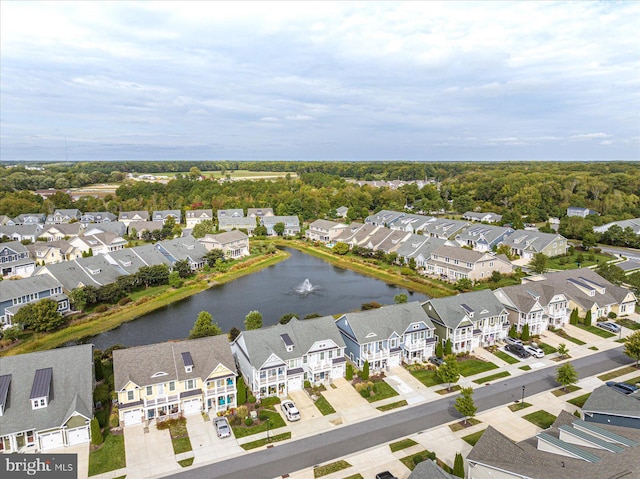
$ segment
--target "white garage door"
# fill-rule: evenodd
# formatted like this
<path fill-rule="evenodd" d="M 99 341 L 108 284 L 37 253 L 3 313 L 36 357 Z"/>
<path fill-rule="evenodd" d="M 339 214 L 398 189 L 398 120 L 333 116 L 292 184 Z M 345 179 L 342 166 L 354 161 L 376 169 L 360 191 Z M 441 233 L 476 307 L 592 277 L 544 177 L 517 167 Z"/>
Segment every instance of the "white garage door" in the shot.
<path fill-rule="evenodd" d="M 183 413 L 186 415 L 199 413 L 202 409 L 202 404 L 201 399 L 193 399 L 195 400 L 185 401 L 183 404 Z"/>
<path fill-rule="evenodd" d="M 124 425 L 127 426 L 131 425 L 140 424 L 142 421 L 142 414 L 141 410 L 137 409 L 139 410 L 126 411 L 123 416 L 124 420 Z"/>
<path fill-rule="evenodd" d="M 302 375 L 294 377 L 288 379 L 288 390 L 290 391 L 294 391 L 301 390 L 302 388 Z"/>
<path fill-rule="evenodd" d="M 62 431 L 55 432 L 39 435 L 40 440 L 40 444 L 41 450 L 46 450 L 54 448 L 63 447 L 64 445 Z"/>
<path fill-rule="evenodd" d="M 89 426 L 85 426 L 73 429 L 67 431 L 69 445 L 73 445 L 88 442 L 89 440 Z"/>

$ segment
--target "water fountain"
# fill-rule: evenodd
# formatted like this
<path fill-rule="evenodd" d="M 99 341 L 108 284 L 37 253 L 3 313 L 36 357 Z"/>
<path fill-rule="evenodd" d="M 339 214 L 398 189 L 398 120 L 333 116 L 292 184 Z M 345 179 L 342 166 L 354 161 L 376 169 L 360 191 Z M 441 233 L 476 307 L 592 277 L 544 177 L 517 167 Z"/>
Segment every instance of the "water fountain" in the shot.
<path fill-rule="evenodd" d="M 295 288 L 295 292 L 302 295 L 307 295 L 317 290 L 317 286 L 312 284 L 311 283 L 308 278 Z"/>

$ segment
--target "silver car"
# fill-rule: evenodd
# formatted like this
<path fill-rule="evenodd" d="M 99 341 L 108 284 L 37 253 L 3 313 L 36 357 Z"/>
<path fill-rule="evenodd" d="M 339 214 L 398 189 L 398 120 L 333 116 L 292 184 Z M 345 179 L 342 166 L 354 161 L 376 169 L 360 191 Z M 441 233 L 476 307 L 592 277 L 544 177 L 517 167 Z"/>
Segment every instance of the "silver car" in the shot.
<path fill-rule="evenodd" d="M 534 343 L 533 344 L 524 346 L 524 349 L 535 358 L 543 358 L 545 355 L 544 351 L 540 348 Z"/>
<path fill-rule="evenodd" d="M 216 430 L 218 438 L 225 438 L 231 436 L 231 429 L 227 420 L 225 417 L 219 417 L 214 419 L 214 423 Z"/>

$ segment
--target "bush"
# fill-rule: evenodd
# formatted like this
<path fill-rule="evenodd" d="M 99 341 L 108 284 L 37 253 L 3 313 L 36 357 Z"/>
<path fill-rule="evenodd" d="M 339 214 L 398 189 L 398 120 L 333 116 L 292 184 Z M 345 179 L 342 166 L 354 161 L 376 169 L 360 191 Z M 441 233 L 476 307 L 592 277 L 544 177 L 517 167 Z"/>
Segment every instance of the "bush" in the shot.
<path fill-rule="evenodd" d="M 240 406 L 238 406 L 236 413 L 238 417 L 242 419 L 243 421 L 247 416 L 248 418 L 248 409 L 246 406 L 242 405 Z"/>
<path fill-rule="evenodd" d="M 247 402 L 250 403 L 255 403 L 256 401 L 256 397 L 250 394 L 247 399 Z"/>
<path fill-rule="evenodd" d="M 97 313 L 103 313 L 107 311 L 108 310 L 108 306 L 104 304 L 100 304 L 102 305 L 97 306 L 94 311 Z"/>
<path fill-rule="evenodd" d="M 351 381 L 353 378 L 353 367 L 351 363 L 347 363 L 346 367 L 345 378 L 349 381 Z"/>
<path fill-rule="evenodd" d="M 114 428 L 119 426 L 119 416 L 117 410 L 116 412 L 112 412 L 112 413 L 109 418 L 109 424 L 111 428 Z"/>
<path fill-rule="evenodd" d="M 95 388 L 93 396 L 95 404 L 99 402 L 103 404 L 103 405 L 109 402 L 110 397 L 108 384 L 101 384 Z"/>
<path fill-rule="evenodd" d="M 423 461 L 425 459 L 419 454 L 415 454 L 417 455 L 413 456 L 413 461 L 414 465 L 416 465 Z"/>
<path fill-rule="evenodd" d="M 248 427 L 252 426 L 253 422 L 253 419 L 249 416 L 245 418 L 244 422 L 247 427 Z"/>
<path fill-rule="evenodd" d="M 304 387 L 305 389 L 309 389 L 311 388 L 311 384 L 310 381 L 306 380 L 304 382 Z"/>
<path fill-rule="evenodd" d="M 371 392 L 367 389 L 364 389 L 360 391 L 360 395 L 365 399 L 370 397 L 371 396 Z"/>
<path fill-rule="evenodd" d="M 614 312 L 612 311 L 608 313 L 608 318 L 611 319 L 615 319 L 617 318 L 617 314 Z"/>
<path fill-rule="evenodd" d="M 132 301 L 130 297 L 126 296 L 119 300 L 117 304 L 121 306 L 125 305 L 131 302 Z"/>
<path fill-rule="evenodd" d="M 102 444 L 103 440 L 103 438 L 98 421 L 95 417 L 91 420 L 90 424 L 91 432 L 91 440 L 92 444 L 97 445 L 98 445 Z"/>
<path fill-rule="evenodd" d="M 362 372 L 361 373 L 361 378 L 365 380 L 369 379 L 369 373 L 370 375 L 369 368 L 369 362 L 367 361 L 365 361 Z"/>
<path fill-rule="evenodd" d="M 361 382 L 354 385 L 357 392 L 362 392 L 363 390 L 367 390 L 368 386 L 367 383 L 363 382 Z"/>
<path fill-rule="evenodd" d="M 242 377 L 239 377 L 236 385 L 237 387 L 237 404 L 241 405 L 246 403 L 247 401 L 247 392 L 245 383 Z"/>
<path fill-rule="evenodd" d="M 261 421 L 265 421 L 270 418 L 269 414 L 265 411 L 260 411 L 258 417 L 260 420 Z"/>

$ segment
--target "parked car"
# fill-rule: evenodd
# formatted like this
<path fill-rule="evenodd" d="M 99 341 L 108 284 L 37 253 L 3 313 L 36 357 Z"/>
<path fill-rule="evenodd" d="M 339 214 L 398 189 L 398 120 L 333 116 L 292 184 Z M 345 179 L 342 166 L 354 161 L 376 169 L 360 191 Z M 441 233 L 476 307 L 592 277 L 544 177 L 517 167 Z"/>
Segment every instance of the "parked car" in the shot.
<path fill-rule="evenodd" d="M 225 438 L 231 436 L 231 429 L 227 420 L 225 417 L 218 417 L 214 419 L 214 423 L 216 430 L 218 438 Z"/>
<path fill-rule="evenodd" d="M 538 347 L 536 343 L 532 343 L 532 344 L 524 346 L 524 349 L 532 356 L 536 358 L 543 358 L 545 355 L 544 351 L 540 348 Z"/>
<path fill-rule="evenodd" d="M 388 471 L 384 471 L 377 474 L 375 475 L 376 479 L 398 479 L 397 477 L 392 474 Z"/>
<path fill-rule="evenodd" d="M 597 322 L 596 325 L 601 328 L 613 333 L 618 333 L 621 331 L 621 327 L 618 325 L 614 323 L 608 322 Z"/>
<path fill-rule="evenodd" d="M 521 344 L 507 344 L 504 349 L 522 358 L 527 358 L 531 355 L 530 354 Z"/>
<path fill-rule="evenodd" d="M 435 356 L 431 356 L 433 357 L 429 357 L 428 361 L 433 364 L 437 366 L 439 366 L 445 362 L 444 358 L 439 357 Z"/>
<path fill-rule="evenodd" d="M 301 419 L 300 414 L 294 403 L 290 400 L 286 400 L 281 402 L 281 408 L 286 418 L 290 421 L 297 421 Z"/>
<path fill-rule="evenodd" d="M 522 345 L 523 344 L 521 340 L 516 338 L 512 338 L 507 336 L 504 340 L 507 345 Z"/>
<path fill-rule="evenodd" d="M 618 382 L 610 381 L 605 383 L 606 385 L 617 391 L 627 395 L 631 394 L 635 392 L 639 389 L 637 386 L 622 382 Z"/>

